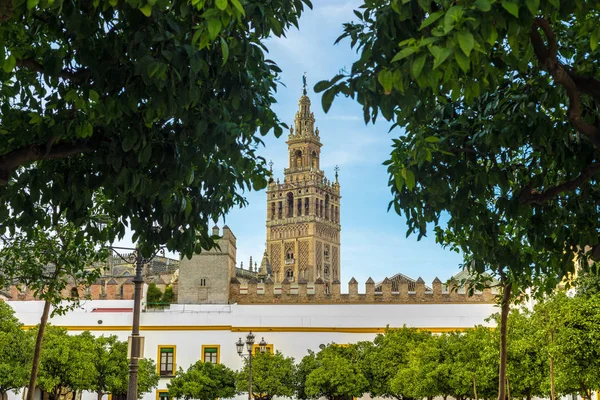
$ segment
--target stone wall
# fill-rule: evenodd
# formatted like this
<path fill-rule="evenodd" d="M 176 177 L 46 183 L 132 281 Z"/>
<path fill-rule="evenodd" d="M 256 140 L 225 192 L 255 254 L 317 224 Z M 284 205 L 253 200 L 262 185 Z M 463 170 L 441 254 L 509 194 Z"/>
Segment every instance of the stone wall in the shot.
<path fill-rule="evenodd" d="M 443 285 L 437 278 L 432 284 L 432 290 L 427 290 L 424 282 L 420 279 L 416 282 L 414 291 L 408 291 L 408 282 L 400 282 L 398 292 L 393 292 L 391 281 L 383 282 L 381 292 L 375 292 L 375 282 L 370 278 L 365 284 L 365 293 L 358 293 L 358 283 L 353 277 L 348 286 L 348 293 L 341 294 L 341 286 L 339 282 L 334 282 L 329 288 L 323 282 L 289 284 L 285 283 L 278 284 L 268 283 L 255 283 L 251 281 L 246 284 L 241 284 L 233 279 L 230 285 L 230 303 L 247 304 L 360 304 L 387 303 L 408 304 L 431 303 L 495 303 L 496 289 L 486 289 L 481 292 L 475 290 L 472 296 L 468 296 L 468 289 L 464 287 L 456 288 L 451 285 Z"/>

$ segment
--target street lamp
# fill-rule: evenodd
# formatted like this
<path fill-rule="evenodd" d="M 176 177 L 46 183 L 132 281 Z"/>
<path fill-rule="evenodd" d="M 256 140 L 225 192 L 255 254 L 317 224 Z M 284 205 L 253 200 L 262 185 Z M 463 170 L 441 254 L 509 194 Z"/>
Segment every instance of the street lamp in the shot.
<path fill-rule="evenodd" d="M 252 400 L 252 368 L 253 348 L 255 339 L 255 335 L 250 331 L 246 337 L 245 343 L 243 342 L 241 336 L 239 339 L 235 344 L 236 344 L 238 355 L 243 358 L 248 358 L 249 374 L 248 383 L 249 387 L 248 392 L 248 399 Z M 259 348 L 261 353 L 265 353 L 267 348 L 267 343 L 263 337 L 259 344 Z M 248 353 L 247 355 L 243 354 L 244 352 L 244 343 Z"/>
<path fill-rule="evenodd" d="M 141 306 L 141 299 L 143 279 L 142 274 L 143 266 L 151 262 L 162 249 L 162 248 L 157 249 L 150 257 L 144 257 L 138 248 L 110 247 L 114 254 L 126 263 L 130 265 L 135 265 L 135 275 L 132 281 L 134 284 L 134 302 L 133 319 L 131 339 L 131 350 L 129 366 L 129 376 L 127 396 L 127 400 L 138 400 L 137 388 L 138 376 L 138 360 L 141 356 L 140 352 L 141 348 L 140 344 L 141 338 L 139 334 Z M 118 250 L 132 251 L 128 255 L 124 256 L 119 253 Z"/>

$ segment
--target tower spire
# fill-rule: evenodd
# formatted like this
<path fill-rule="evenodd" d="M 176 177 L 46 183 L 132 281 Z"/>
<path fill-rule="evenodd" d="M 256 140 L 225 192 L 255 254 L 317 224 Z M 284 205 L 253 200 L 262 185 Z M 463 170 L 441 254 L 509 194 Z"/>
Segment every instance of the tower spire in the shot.
<path fill-rule="evenodd" d="M 303 96 L 307 96 L 307 87 L 306 72 L 304 72 L 303 77 Z"/>

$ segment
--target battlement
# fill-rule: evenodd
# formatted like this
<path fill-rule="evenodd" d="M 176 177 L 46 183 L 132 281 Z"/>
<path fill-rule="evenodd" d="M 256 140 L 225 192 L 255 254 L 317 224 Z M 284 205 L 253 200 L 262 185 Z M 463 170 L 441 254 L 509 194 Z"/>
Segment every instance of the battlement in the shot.
<path fill-rule="evenodd" d="M 427 288 L 424 281 L 420 278 L 414 283 L 414 290 L 409 290 L 408 280 L 399 282 L 397 291 L 392 291 L 392 280 L 386 279 L 380 285 L 382 291 L 375 291 L 375 283 L 370 277 L 365 284 L 365 293 L 358 293 L 358 283 L 353 277 L 348 284 L 348 293 L 341 294 L 341 286 L 340 282 L 334 282 L 329 286 L 320 280 L 308 283 L 303 282 L 293 283 L 257 283 L 250 280 L 246 285 L 234 280 L 230 283 L 230 303 L 247 304 L 360 304 L 386 303 L 407 304 L 430 303 L 494 303 L 497 293 L 497 289 L 488 288 L 481 291 L 474 291 L 470 297 L 468 287 L 457 287 L 452 284 L 445 285 L 437 278 L 433 281 L 431 289 Z"/>

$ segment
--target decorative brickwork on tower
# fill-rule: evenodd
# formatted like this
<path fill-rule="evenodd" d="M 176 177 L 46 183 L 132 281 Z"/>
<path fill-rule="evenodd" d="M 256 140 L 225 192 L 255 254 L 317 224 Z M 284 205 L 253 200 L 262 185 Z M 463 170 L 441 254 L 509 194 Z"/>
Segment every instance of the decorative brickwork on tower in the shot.
<path fill-rule="evenodd" d="M 314 116 L 310 109 L 311 103 L 305 88 L 299 102 L 299 109 L 288 137 L 289 165 L 284 171 L 283 184 L 278 179 L 270 183 L 267 190 L 267 243 L 268 257 L 272 266 L 274 283 L 279 283 L 287 279 L 290 283 L 302 281 L 313 282 L 319 278 L 323 280 L 325 287 L 329 288 L 334 280 L 338 280 L 340 275 L 340 187 L 336 170 L 335 182 L 328 181 L 320 167 L 320 150 L 322 146 L 318 130 L 315 126 Z"/>

